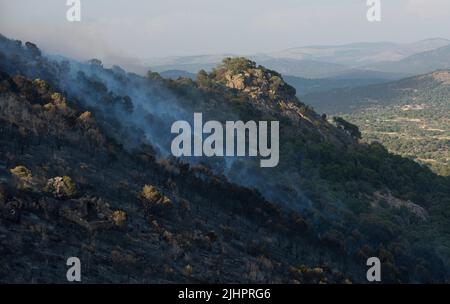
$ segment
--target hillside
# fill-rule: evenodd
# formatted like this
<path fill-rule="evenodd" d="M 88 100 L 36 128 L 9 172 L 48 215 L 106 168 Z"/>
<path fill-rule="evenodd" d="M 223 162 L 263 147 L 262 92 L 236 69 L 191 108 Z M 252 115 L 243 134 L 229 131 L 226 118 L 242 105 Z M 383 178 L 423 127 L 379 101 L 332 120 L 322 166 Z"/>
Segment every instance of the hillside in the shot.
<path fill-rule="evenodd" d="M 49 59 L 33 44 L 10 40 L 0 36 L 0 99 L 1 161 L 0 232 L 1 280 L 8 282 L 61 282 L 66 256 L 77 255 L 84 260 L 86 282 L 258 282 L 321 283 L 365 282 L 367 257 L 379 256 L 383 263 L 384 282 L 443 282 L 448 280 L 450 265 L 450 238 L 448 234 L 450 182 L 410 160 L 391 154 L 381 145 L 359 143 L 357 129 L 340 119 L 333 124 L 297 99 L 295 89 L 286 83 L 280 74 L 244 58 L 226 59 L 210 73 L 200 70 L 195 81 L 189 78 L 166 80 L 154 72 L 145 77 L 129 73 L 117 66 L 107 70 L 98 59 L 83 63 L 67 59 Z M 276 120 L 280 122 L 280 165 L 274 168 L 260 168 L 257 159 L 237 158 L 174 159 L 169 153 L 171 122 L 181 119 L 192 120 L 192 112 L 202 112 L 205 120 Z"/>
<path fill-rule="evenodd" d="M 303 95 L 302 99 L 305 103 L 311 105 L 318 111 L 332 114 L 335 113 L 349 113 L 372 106 L 382 106 L 398 104 L 398 103 L 415 101 L 420 99 L 425 103 L 425 98 L 435 95 L 437 98 L 445 99 L 446 94 L 442 95 L 441 91 L 445 91 L 449 87 L 448 78 L 448 70 L 443 70 L 423 75 L 406 78 L 396 81 L 351 88 L 341 88 L 335 89 L 325 92 L 321 92 Z"/>
<path fill-rule="evenodd" d="M 389 82 L 389 79 L 379 78 L 374 77 L 368 78 L 357 78 L 358 75 L 348 75 L 348 77 L 343 77 L 315 79 L 306 78 L 291 76 L 284 76 L 285 81 L 291 85 L 295 88 L 300 99 L 303 99 L 302 96 L 314 93 L 322 92 L 326 92 L 334 89 L 345 88 L 357 87 L 380 83 Z"/>

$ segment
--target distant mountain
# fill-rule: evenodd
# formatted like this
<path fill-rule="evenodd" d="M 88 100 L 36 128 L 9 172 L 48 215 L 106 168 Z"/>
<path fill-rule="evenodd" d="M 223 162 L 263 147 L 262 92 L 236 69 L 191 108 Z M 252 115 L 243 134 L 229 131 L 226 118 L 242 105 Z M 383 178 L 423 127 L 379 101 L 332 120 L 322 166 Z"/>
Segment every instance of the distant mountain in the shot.
<path fill-rule="evenodd" d="M 371 70 L 369 69 L 350 69 L 336 75 L 328 77 L 334 79 L 358 79 L 363 80 L 377 79 L 394 80 L 398 80 L 409 76 L 404 74 L 395 72 L 389 73 Z"/>
<path fill-rule="evenodd" d="M 324 92 L 334 89 L 341 88 L 349 88 L 363 86 L 380 83 L 389 82 L 389 79 L 377 78 L 329 78 L 315 79 L 305 78 L 293 76 L 285 76 L 284 78 L 286 82 L 295 88 L 297 92 L 297 96 L 301 98 L 305 95 L 313 93 Z"/>
<path fill-rule="evenodd" d="M 214 55 L 207 55 L 185 56 L 176 56 L 160 58 L 155 58 L 144 61 L 144 65 L 149 66 L 151 70 L 159 73 L 162 72 L 172 70 L 179 70 L 197 74 L 196 73 L 200 70 L 203 69 L 208 71 L 211 70 L 219 64 L 224 58 L 229 57 L 236 57 L 236 54 L 218 54 Z"/>
<path fill-rule="evenodd" d="M 146 64 L 153 66 L 189 65 L 202 64 L 208 64 L 219 63 L 226 57 L 237 57 L 239 54 L 226 53 L 221 54 L 214 54 L 210 55 L 206 54 L 202 55 L 184 56 L 175 56 L 147 59 Z"/>
<path fill-rule="evenodd" d="M 434 38 L 411 43 L 407 43 L 401 44 L 388 42 L 366 43 L 357 43 L 334 46 L 311 46 L 294 48 L 267 54 L 269 56 L 273 58 L 279 58 L 301 60 L 317 60 L 346 65 L 353 67 L 357 67 L 366 64 L 384 61 L 397 61 L 417 53 L 433 50 L 441 47 L 450 45 L 450 40 L 439 38 Z"/>
<path fill-rule="evenodd" d="M 263 60 L 258 60 L 258 57 L 250 57 L 250 59 L 255 60 L 259 63 L 271 69 L 277 70 L 279 72 L 284 75 L 290 75 L 299 77 L 312 78 L 322 78 L 335 76 L 346 72 L 350 69 L 344 65 L 321 61 L 313 60 L 300 60 L 285 58 L 267 58 Z"/>
<path fill-rule="evenodd" d="M 283 75 L 293 76 L 305 78 L 312 78 L 316 79 L 327 78 L 356 79 L 356 78 L 375 79 L 383 79 L 390 80 L 399 79 L 407 75 L 393 72 L 391 73 L 369 70 L 371 69 L 358 69 L 339 64 L 332 63 L 313 60 L 305 60 L 285 59 L 281 58 L 277 59 L 266 57 L 262 58 L 259 56 L 250 56 L 249 58 L 271 69 L 279 71 Z M 218 65 L 225 58 L 229 56 L 224 56 L 219 62 L 209 62 L 205 59 L 205 63 L 197 62 L 188 62 L 150 66 L 150 70 L 160 73 L 168 71 L 184 71 L 189 73 L 196 74 L 200 69 L 210 71 Z"/>
<path fill-rule="evenodd" d="M 387 73 L 393 73 L 391 72 L 415 75 L 423 73 L 428 73 L 440 69 L 450 68 L 450 46 L 446 46 L 440 48 L 416 54 L 410 56 L 399 61 L 393 62 L 380 62 L 365 66 L 366 68 Z"/>
<path fill-rule="evenodd" d="M 358 43 L 335 46 L 309 46 L 289 49 L 271 53 L 264 53 L 249 55 L 247 57 L 271 69 L 277 70 L 283 75 L 287 75 L 308 78 L 327 78 L 331 77 L 358 78 L 399 79 L 414 74 L 419 74 L 425 70 L 412 66 L 408 69 L 395 68 L 395 63 L 414 55 L 439 49 L 450 45 L 450 40 L 439 38 L 434 38 L 411 43 L 402 44 L 389 42 L 369 43 Z M 145 65 L 150 67 L 153 71 L 160 72 L 171 70 L 181 70 L 196 74 L 201 68 L 209 71 L 218 65 L 225 57 L 237 57 L 237 54 L 217 54 L 215 55 L 206 55 L 157 58 L 146 60 Z M 433 70 L 424 69 L 428 72 L 439 68 L 445 68 L 446 64 L 442 65 L 441 61 L 437 60 Z"/>
<path fill-rule="evenodd" d="M 191 73 L 181 70 L 167 70 L 169 71 L 164 71 L 159 73 L 161 77 L 168 79 L 172 79 L 175 80 L 181 77 L 195 79 L 196 77 L 196 73 Z"/>

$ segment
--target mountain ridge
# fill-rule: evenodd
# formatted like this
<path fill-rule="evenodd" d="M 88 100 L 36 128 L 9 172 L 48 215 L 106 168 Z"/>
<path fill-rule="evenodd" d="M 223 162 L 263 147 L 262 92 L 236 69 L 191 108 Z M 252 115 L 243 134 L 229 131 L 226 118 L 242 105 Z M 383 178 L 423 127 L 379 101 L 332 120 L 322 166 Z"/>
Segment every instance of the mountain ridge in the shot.
<path fill-rule="evenodd" d="M 448 63 L 450 60 L 450 46 L 445 46 L 440 48 L 420 53 L 414 54 L 396 62 L 386 63 L 382 62 L 375 64 L 367 66 L 369 68 L 385 72 L 395 71 L 407 74 L 416 74 L 428 73 L 438 69 L 443 69 L 450 68 L 450 64 Z"/>

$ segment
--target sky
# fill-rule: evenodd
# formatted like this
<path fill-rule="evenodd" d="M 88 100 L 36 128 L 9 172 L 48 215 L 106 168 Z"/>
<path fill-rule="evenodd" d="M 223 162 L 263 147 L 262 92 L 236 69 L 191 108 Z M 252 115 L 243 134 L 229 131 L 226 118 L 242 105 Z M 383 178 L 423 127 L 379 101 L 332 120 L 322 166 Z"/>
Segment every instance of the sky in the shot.
<path fill-rule="evenodd" d="M 10 38 L 34 42 L 46 52 L 60 54 L 77 59 L 122 57 L 140 60 L 157 57 L 231 53 L 244 55 L 267 52 L 308 45 L 323 45 L 381 41 L 408 42 L 437 37 L 450 38 L 450 0 L 381 0 L 382 16 L 381 22 L 369 23 L 366 18 L 368 7 L 365 0 L 173 0 L 81 0 L 81 22 L 69 22 L 65 19 L 68 8 L 65 0 L 0 0 L 0 33 Z"/>

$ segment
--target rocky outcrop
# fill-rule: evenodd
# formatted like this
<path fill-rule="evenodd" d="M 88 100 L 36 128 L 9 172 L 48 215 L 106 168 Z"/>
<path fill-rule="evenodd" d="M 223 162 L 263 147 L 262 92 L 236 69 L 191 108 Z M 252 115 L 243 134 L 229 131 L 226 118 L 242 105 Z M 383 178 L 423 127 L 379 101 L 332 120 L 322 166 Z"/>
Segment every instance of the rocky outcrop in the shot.
<path fill-rule="evenodd" d="M 44 190 L 52 195 L 57 198 L 68 198 L 74 196 L 76 193 L 76 187 L 70 177 L 66 176 L 62 177 L 56 177 L 49 179 L 46 186 Z"/>
<path fill-rule="evenodd" d="M 223 63 L 216 71 L 217 79 L 222 82 L 228 87 L 234 89 L 247 93 L 251 98 L 257 100 L 257 101 L 270 100 L 274 102 L 285 102 L 296 101 L 296 90 L 285 82 L 280 74 L 276 72 L 257 65 L 253 62 L 244 58 L 226 58 Z"/>
<path fill-rule="evenodd" d="M 405 208 L 410 212 L 415 215 L 421 220 L 423 221 L 427 221 L 429 219 L 429 215 L 427 211 L 422 207 L 408 200 L 409 201 L 402 200 L 395 197 L 390 193 L 383 193 L 379 191 L 378 191 L 374 193 L 374 196 L 377 200 L 377 204 L 379 204 L 383 202 L 387 203 L 390 207 L 397 208 Z"/>

